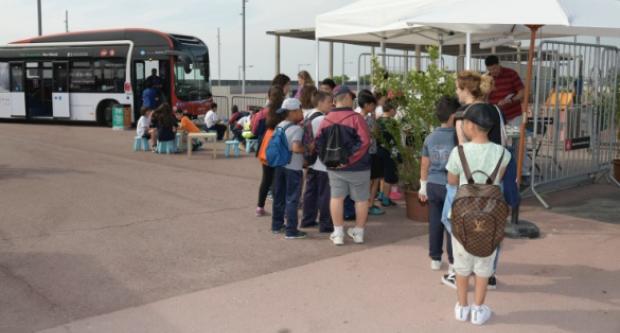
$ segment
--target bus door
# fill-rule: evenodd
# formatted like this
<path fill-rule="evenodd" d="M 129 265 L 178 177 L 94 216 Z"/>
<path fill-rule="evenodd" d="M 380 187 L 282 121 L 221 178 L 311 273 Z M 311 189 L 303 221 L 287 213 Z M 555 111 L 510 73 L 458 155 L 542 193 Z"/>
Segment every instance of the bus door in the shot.
<path fill-rule="evenodd" d="M 26 98 L 24 90 L 25 85 L 24 78 L 24 62 L 10 62 L 10 91 L 11 117 L 26 117 Z"/>
<path fill-rule="evenodd" d="M 53 71 L 52 62 L 26 62 L 26 81 L 25 88 L 27 113 L 28 117 L 53 117 L 52 104 L 52 93 Z"/>
<path fill-rule="evenodd" d="M 69 77 L 68 62 L 53 62 L 53 81 L 52 88 L 53 86 L 52 96 L 53 118 L 70 118 L 70 98 L 68 90 L 69 82 Z"/>
<path fill-rule="evenodd" d="M 131 73 L 134 75 L 133 82 L 133 89 L 134 99 L 133 97 L 134 105 L 134 113 L 135 119 L 139 119 L 140 115 L 140 112 L 142 104 L 142 92 L 144 88 L 145 74 L 145 65 L 143 61 L 134 61 L 134 69 Z"/>

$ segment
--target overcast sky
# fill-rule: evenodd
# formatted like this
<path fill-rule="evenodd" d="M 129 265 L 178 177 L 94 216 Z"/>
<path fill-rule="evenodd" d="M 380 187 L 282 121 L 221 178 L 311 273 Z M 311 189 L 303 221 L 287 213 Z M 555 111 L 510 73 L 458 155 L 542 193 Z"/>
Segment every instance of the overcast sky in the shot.
<path fill-rule="evenodd" d="M 151 28 L 167 32 L 174 32 L 197 36 L 210 47 L 212 79 L 217 79 L 217 28 L 221 28 L 222 78 L 227 79 L 237 79 L 239 66 L 241 62 L 241 0 L 177 0 L 171 1 L 149 0 L 42 0 L 43 14 L 43 34 L 60 33 L 65 31 L 64 18 L 65 10 L 69 10 L 69 30 L 73 31 L 106 28 L 137 27 Z M 294 28 L 313 27 L 316 15 L 347 5 L 355 0 L 250 0 L 247 4 L 246 54 L 247 64 L 254 66 L 247 71 L 247 79 L 271 79 L 275 71 L 275 38 L 264 33 L 269 30 Z M 0 44 L 37 35 L 37 0 L 2 0 L 3 7 L 0 13 Z M 311 64 L 302 66 L 315 76 L 315 47 L 313 42 L 283 38 L 281 43 L 282 53 L 282 71 L 294 78 L 300 64 Z M 349 76 L 355 76 L 357 58 L 360 52 L 368 52 L 368 48 L 347 46 L 345 54 Z M 335 73 L 341 73 L 341 45 L 336 45 L 335 50 Z M 327 75 L 327 44 L 322 45 L 324 53 L 321 60 L 322 77 Z"/>

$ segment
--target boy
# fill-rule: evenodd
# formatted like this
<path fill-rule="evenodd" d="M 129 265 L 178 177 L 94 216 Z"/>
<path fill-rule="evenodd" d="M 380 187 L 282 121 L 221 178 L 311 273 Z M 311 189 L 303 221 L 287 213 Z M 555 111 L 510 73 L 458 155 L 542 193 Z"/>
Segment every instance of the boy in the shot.
<path fill-rule="evenodd" d="M 429 254 L 432 270 L 440 270 L 442 264 L 443 242 L 446 231 L 441 219 L 446 195 L 447 174 L 446 167 L 450 154 L 457 143 L 456 132 L 454 126 L 454 115 L 460 106 L 456 98 L 445 96 L 438 101 L 436 108 L 436 115 L 441 123 L 441 127 L 437 128 L 426 138 L 423 146 L 421 163 L 419 200 L 423 202 L 428 202 L 429 206 Z M 453 271 L 453 257 L 451 240 L 449 234 L 446 238 L 446 250 L 448 255 L 449 267 L 448 274 L 441 279 L 444 284 L 456 289 L 455 275 Z"/>
<path fill-rule="evenodd" d="M 226 125 L 220 123 L 217 113 L 217 109 L 218 105 L 215 103 L 213 103 L 211 108 L 205 115 L 205 126 L 208 131 L 215 131 L 217 134 L 217 140 L 220 141 L 222 140 L 227 129 Z"/>
<path fill-rule="evenodd" d="M 398 168 L 395 159 L 399 159 L 398 154 L 393 152 L 396 146 L 395 139 L 388 129 L 393 128 L 398 126 L 395 119 L 396 111 L 395 106 L 388 102 L 383 105 L 382 109 L 382 113 L 377 122 L 379 130 L 379 137 L 381 138 L 378 143 L 378 149 L 377 153 L 380 157 L 383 163 L 383 185 L 378 195 L 378 199 L 384 207 L 394 206 L 397 204 L 391 200 L 390 196 L 394 197 L 398 186 L 397 184 L 399 180 L 398 175 Z"/>
<path fill-rule="evenodd" d="M 357 244 L 364 244 L 364 233 L 367 220 L 370 178 L 370 164 L 368 150 L 370 143 L 370 133 L 363 117 L 353 111 L 353 100 L 355 96 L 348 87 L 343 85 L 338 87 L 334 91 L 334 95 L 336 106 L 332 109 L 321 123 L 315 141 L 318 152 L 324 152 L 328 147 L 328 133 L 340 132 L 341 136 L 341 147 L 346 148 L 350 154 L 347 162 L 336 167 L 328 170 L 331 199 L 330 200 L 330 211 L 334 226 L 334 231 L 330 236 L 330 240 L 337 246 L 344 245 L 344 203 L 345 197 L 349 196 L 355 201 L 356 221 L 356 226 L 347 230 L 347 234 Z"/>
<path fill-rule="evenodd" d="M 141 110 L 141 116 L 138 121 L 136 128 L 136 135 L 149 140 L 151 148 L 152 147 L 156 146 L 156 136 L 154 132 L 155 130 L 150 128 L 153 111 L 152 109 L 148 109 L 143 107 Z"/>
<path fill-rule="evenodd" d="M 302 144 L 303 128 L 297 125 L 303 120 L 303 114 L 301 108 L 301 103 L 295 97 L 284 100 L 281 108 L 276 111 L 277 115 L 284 117 L 284 120 L 277 125 L 276 130 L 281 129 L 285 131 L 288 147 L 292 154 L 290 162 L 287 165 L 275 168 L 274 181 L 274 194 L 272 224 L 272 233 L 277 234 L 282 233 L 284 222 L 284 216 L 287 216 L 285 239 L 300 239 L 306 237 L 306 233 L 298 230 L 298 224 L 297 213 L 301 192 L 303 163 L 304 161 L 303 155 L 304 149 Z"/>
<path fill-rule="evenodd" d="M 494 274 L 493 267 L 497 250 L 487 257 L 476 257 L 467 252 L 464 247 L 452 236 L 458 301 L 455 307 L 455 318 L 460 321 L 467 321 L 471 312 L 471 323 L 479 325 L 484 324 L 492 315 L 490 308 L 484 304 L 487 289 L 488 279 Z M 463 144 L 465 156 L 471 170 L 473 179 L 478 184 L 484 184 L 488 175 L 492 174 L 498 162 L 502 158 L 501 168 L 498 176 L 494 181 L 494 185 L 499 185 L 511 157 L 510 153 L 502 146 L 489 141 L 488 133 L 495 123 L 491 117 L 493 111 L 497 112 L 492 105 L 483 103 L 471 105 L 463 114 L 463 132 L 469 142 Z M 467 183 L 467 181 L 458 151 L 455 147 L 450 155 L 446 168 L 448 172 L 448 184 L 452 186 L 459 186 Z M 474 304 L 471 308 L 468 304 L 468 294 L 469 278 L 471 273 L 475 273 L 475 293 Z"/>
<path fill-rule="evenodd" d="M 376 124 L 375 111 L 377 105 L 377 101 L 371 92 L 367 90 L 363 90 L 359 93 L 358 100 L 358 104 L 360 109 L 360 113 L 365 119 L 371 135 L 371 143 L 368 151 L 370 155 L 371 167 L 369 208 L 368 215 L 381 215 L 385 213 L 385 211 L 374 204 L 375 198 L 379 188 L 380 182 L 383 177 L 383 163 L 380 157 L 377 153 L 377 141 L 375 137 L 377 128 Z"/>
<path fill-rule="evenodd" d="M 303 201 L 304 201 L 303 210 L 302 227 L 308 227 L 315 226 L 318 213 L 320 212 L 319 221 L 319 231 L 322 233 L 330 233 L 334 231 L 330 213 L 329 203 L 330 201 L 330 193 L 329 180 L 326 166 L 317 158 L 314 164 L 310 165 L 307 172 L 305 191 Z M 317 109 L 307 117 L 311 122 L 306 128 L 312 130 L 313 137 L 317 136 L 319 127 L 325 116 L 331 110 L 333 103 L 333 98 L 330 93 L 320 91 L 313 97 L 313 103 Z M 313 144 L 305 149 L 315 150 L 315 145 Z"/>

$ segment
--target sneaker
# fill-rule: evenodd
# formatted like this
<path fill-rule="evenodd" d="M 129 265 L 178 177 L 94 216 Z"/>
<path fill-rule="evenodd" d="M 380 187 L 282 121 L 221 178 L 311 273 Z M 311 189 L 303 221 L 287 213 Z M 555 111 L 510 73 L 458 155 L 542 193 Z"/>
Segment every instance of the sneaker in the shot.
<path fill-rule="evenodd" d="M 273 195 L 271 191 L 269 191 L 267 195 L 267 199 L 271 201 L 273 201 Z"/>
<path fill-rule="evenodd" d="M 384 197 L 381 201 L 382 206 L 385 207 L 396 206 L 397 204 L 393 201 L 386 197 Z"/>
<path fill-rule="evenodd" d="M 256 217 L 262 217 L 267 215 L 267 214 L 264 208 L 257 207 L 256 210 Z"/>
<path fill-rule="evenodd" d="M 398 201 L 402 199 L 402 194 L 400 192 L 396 191 L 391 191 L 389 195 L 389 199 L 396 201 Z"/>
<path fill-rule="evenodd" d="M 285 226 L 283 226 L 279 229 L 275 230 L 272 229 L 272 234 L 277 235 L 285 233 Z"/>
<path fill-rule="evenodd" d="M 365 243 L 364 242 L 364 234 L 363 230 L 361 231 L 360 231 L 356 228 L 350 228 L 348 229 L 347 230 L 347 235 L 353 239 L 354 243 L 359 244 Z"/>
<path fill-rule="evenodd" d="M 443 284 L 452 288 L 456 290 L 457 289 L 456 284 L 456 275 L 453 273 L 448 273 L 450 274 L 445 274 L 443 275 L 441 280 Z"/>
<path fill-rule="evenodd" d="M 286 233 L 285 239 L 302 239 L 307 237 L 307 234 L 304 232 L 299 230 L 292 233 Z"/>
<path fill-rule="evenodd" d="M 471 323 L 477 325 L 482 325 L 488 321 L 491 317 L 492 316 L 492 312 L 490 308 L 489 307 L 485 305 L 480 305 L 482 306 L 473 306 L 471 309 Z"/>
<path fill-rule="evenodd" d="M 342 234 L 336 234 L 334 231 L 330 236 L 330 241 L 331 239 L 334 244 L 334 245 L 339 246 L 344 245 L 344 235 Z"/>
<path fill-rule="evenodd" d="M 448 270 L 448 274 L 450 274 L 455 275 L 456 273 L 454 267 L 454 265 L 453 264 L 449 264 Z"/>
<path fill-rule="evenodd" d="M 487 290 L 496 290 L 497 288 L 497 280 L 495 275 L 494 275 L 490 277 L 489 276 Z"/>
<path fill-rule="evenodd" d="M 385 211 L 379 207 L 373 205 L 373 206 L 369 208 L 368 214 L 371 215 L 376 216 L 385 214 Z"/>
<path fill-rule="evenodd" d="M 431 266 L 431 270 L 436 271 L 440 270 L 441 268 L 442 263 L 441 260 L 432 260 L 430 266 Z"/>
<path fill-rule="evenodd" d="M 469 306 L 462 306 L 457 302 L 454 309 L 455 317 L 455 319 L 459 321 L 464 322 L 468 321 L 470 312 L 471 312 L 471 307 Z"/>

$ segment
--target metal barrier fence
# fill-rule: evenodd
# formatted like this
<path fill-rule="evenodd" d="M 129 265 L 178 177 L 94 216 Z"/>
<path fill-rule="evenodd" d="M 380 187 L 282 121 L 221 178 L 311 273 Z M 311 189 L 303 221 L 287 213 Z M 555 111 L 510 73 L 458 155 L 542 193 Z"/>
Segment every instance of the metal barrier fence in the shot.
<path fill-rule="evenodd" d="M 533 115 L 528 123 L 528 127 L 532 132 L 532 142 L 527 151 L 532 160 L 531 190 L 545 207 L 550 207 L 539 193 L 567 186 L 574 186 L 585 180 L 592 180 L 605 173 L 611 175 L 616 144 L 615 116 L 617 100 L 617 84 L 618 66 L 620 58 L 617 47 L 588 44 L 545 41 L 541 43 L 538 52 L 538 62 L 536 68 L 536 91 L 534 100 Z"/>
<path fill-rule="evenodd" d="M 424 72 L 432 60 L 427 56 L 422 56 L 418 57 L 414 54 L 410 55 L 382 54 L 375 54 L 380 64 L 383 65 L 389 74 L 403 75 L 414 69 L 418 68 Z M 369 53 L 363 53 L 359 55 L 358 61 L 357 84 L 357 91 L 364 89 L 371 89 L 372 83 L 372 62 L 373 54 Z M 444 61 L 442 57 L 440 66 L 444 67 Z"/>
<path fill-rule="evenodd" d="M 239 109 L 239 111 L 251 111 L 254 109 L 259 109 L 265 106 L 267 102 L 266 98 L 259 97 L 237 96 L 232 96 L 231 107 L 236 105 Z"/>
<path fill-rule="evenodd" d="M 212 96 L 213 100 L 218 106 L 218 114 L 221 115 L 226 115 L 226 118 L 229 119 L 231 115 L 231 109 L 229 105 L 229 100 L 227 96 Z"/>

